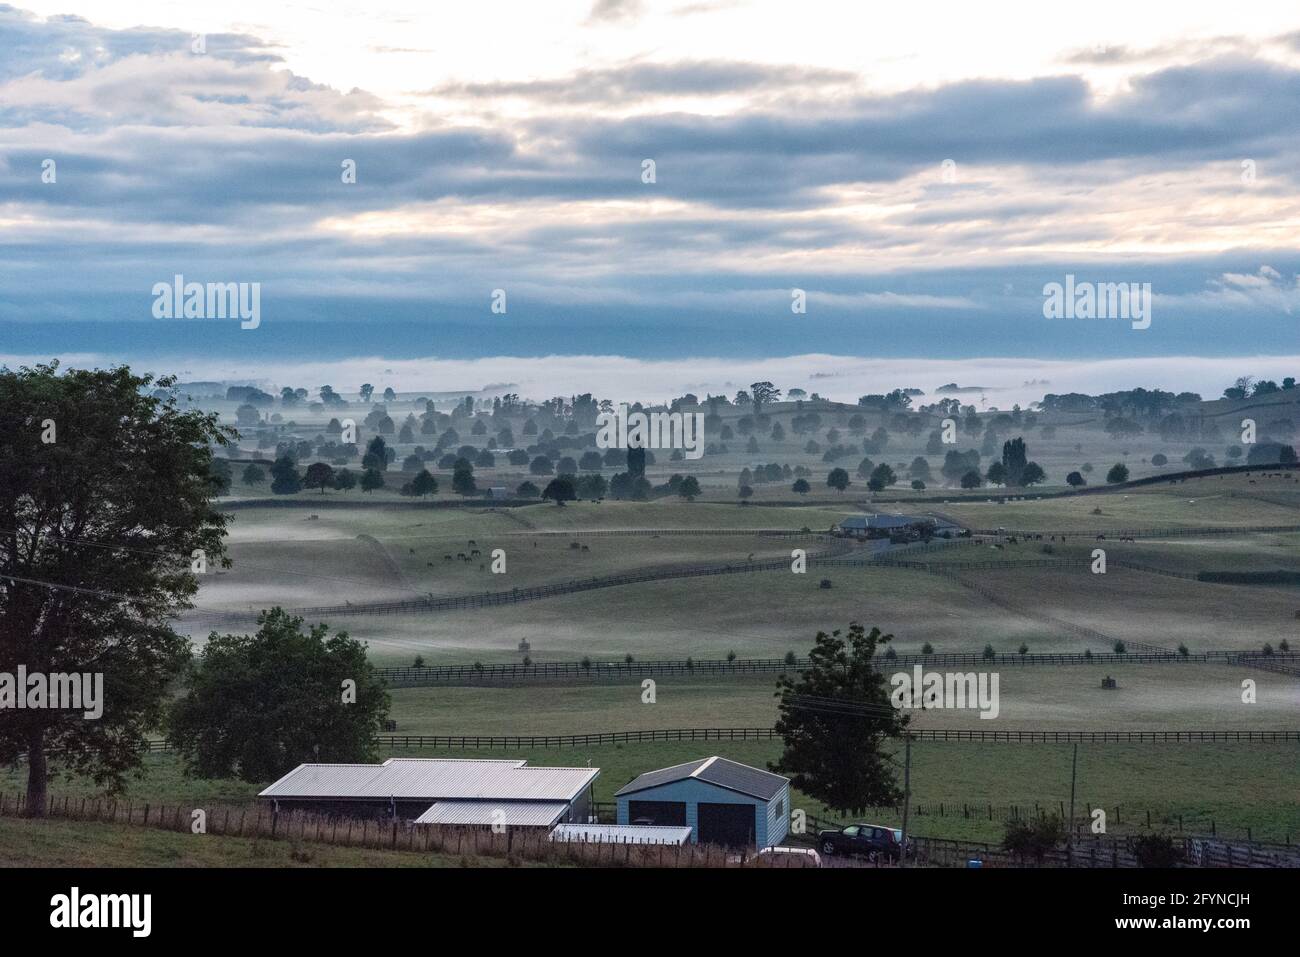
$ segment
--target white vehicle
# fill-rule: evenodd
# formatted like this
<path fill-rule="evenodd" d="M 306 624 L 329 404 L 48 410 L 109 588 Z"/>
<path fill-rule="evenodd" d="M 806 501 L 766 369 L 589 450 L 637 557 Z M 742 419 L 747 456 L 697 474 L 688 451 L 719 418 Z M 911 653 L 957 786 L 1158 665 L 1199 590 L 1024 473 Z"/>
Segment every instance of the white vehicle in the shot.
<path fill-rule="evenodd" d="M 820 868 L 822 864 L 821 857 L 817 851 L 811 848 L 801 848 L 782 846 L 771 846 L 760 849 L 754 861 L 758 866 L 802 868 Z"/>

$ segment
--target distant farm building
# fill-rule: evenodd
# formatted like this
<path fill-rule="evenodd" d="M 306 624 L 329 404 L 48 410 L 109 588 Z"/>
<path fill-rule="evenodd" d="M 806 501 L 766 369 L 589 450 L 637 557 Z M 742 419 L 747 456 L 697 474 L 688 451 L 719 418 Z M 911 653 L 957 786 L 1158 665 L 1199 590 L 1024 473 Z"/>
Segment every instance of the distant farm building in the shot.
<path fill-rule="evenodd" d="M 715 756 L 640 775 L 616 793 L 618 825 L 690 828 L 692 842 L 740 847 L 764 847 L 779 843 L 788 834 L 789 782 L 785 777 Z"/>
<path fill-rule="evenodd" d="M 934 533 L 937 527 L 935 520 L 926 517 L 878 514 L 847 517 L 833 527 L 832 532 L 836 535 L 861 539 L 900 538 L 910 540 L 920 539 Z"/>
<path fill-rule="evenodd" d="M 559 823 L 588 821 L 590 813 L 592 784 L 599 774 L 599 768 L 528 767 L 524 760 L 436 759 L 392 758 L 381 764 L 301 764 L 259 794 L 260 798 L 272 802 L 277 811 L 304 811 L 321 814 L 412 820 L 422 823 L 474 826 L 549 827 Z"/>

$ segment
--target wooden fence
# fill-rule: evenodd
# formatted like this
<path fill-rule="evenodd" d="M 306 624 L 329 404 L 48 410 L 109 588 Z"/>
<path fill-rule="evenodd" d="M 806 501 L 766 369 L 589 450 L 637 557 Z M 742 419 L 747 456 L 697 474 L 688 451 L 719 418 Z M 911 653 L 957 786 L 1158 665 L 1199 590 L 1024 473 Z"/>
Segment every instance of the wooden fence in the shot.
<path fill-rule="evenodd" d="M 308 862 L 312 855 L 300 845 L 311 844 L 464 857 L 486 856 L 546 864 L 592 867 L 804 867 L 808 862 L 797 855 L 762 855 L 710 845 L 642 845 L 612 842 L 551 842 L 546 828 L 510 828 L 498 833 L 489 828 L 439 825 L 293 812 L 277 812 L 264 805 L 215 805 L 209 808 L 107 799 L 50 795 L 44 815 L 56 819 L 146 827 L 187 835 L 196 841 L 219 836 L 290 842 L 293 856 Z M 968 861 L 979 860 L 983 866 L 1134 867 L 1138 865 L 1127 839 L 1077 836 L 1067 848 L 1049 850 L 1040 859 L 1017 857 L 990 843 L 911 836 L 916 866 L 941 867 L 967 866 Z M 1300 867 L 1300 848 L 1188 837 L 1182 844 L 1186 866 L 1217 867 Z M 0 793 L 0 816 L 26 816 L 27 809 L 24 796 Z M 834 858 L 825 861 L 832 866 L 867 866 L 865 862 Z M 831 823 L 808 818 L 814 829 Z"/>
<path fill-rule="evenodd" d="M 375 669 L 376 675 L 393 687 L 421 687 L 533 682 L 565 682 L 627 681 L 647 677 L 732 677 L 800 672 L 811 664 L 806 657 L 755 659 L 692 659 L 609 662 L 550 662 L 388 667 Z M 1172 651 L 1092 654 L 1074 653 L 999 653 L 991 656 L 975 653 L 943 653 L 879 656 L 877 666 L 882 669 L 908 669 L 917 664 L 934 668 L 969 667 L 996 668 L 1071 665 L 1182 664 L 1252 665 L 1258 662 L 1300 666 L 1300 652 L 1275 652 L 1271 657 L 1258 652 L 1228 650 L 1181 654 Z"/>
<path fill-rule="evenodd" d="M 509 828 L 499 834 L 490 828 L 417 824 L 410 822 L 275 811 L 264 805 L 198 807 L 51 795 L 45 816 L 60 819 L 147 827 L 189 835 L 195 841 L 217 836 L 286 841 L 297 845 L 308 844 L 458 856 L 486 856 L 554 865 L 594 867 L 798 867 L 805 864 L 794 855 L 757 855 L 710 845 L 644 845 L 608 842 L 551 842 L 547 828 Z M 0 816 L 24 816 L 27 810 L 24 796 L 0 794 Z M 293 853 L 308 861 L 311 857 L 299 846 Z M 201 819 L 202 831 L 195 832 Z"/>

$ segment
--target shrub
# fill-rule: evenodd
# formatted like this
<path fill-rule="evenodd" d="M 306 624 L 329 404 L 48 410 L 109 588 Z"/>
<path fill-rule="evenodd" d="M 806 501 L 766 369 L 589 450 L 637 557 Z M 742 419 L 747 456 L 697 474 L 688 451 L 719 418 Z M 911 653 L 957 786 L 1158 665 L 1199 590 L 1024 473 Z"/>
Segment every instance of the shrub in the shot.
<path fill-rule="evenodd" d="M 1183 848 L 1177 844 L 1171 835 L 1164 833 L 1149 833 L 1130 838 L 1129 845 L 1140 868 L 1171 868 L 1182 862 L 1185 856 Z"/>
<path fill-rule="evenodd" d="M 1065 838 L 1066 829 L 1059 815 L 1045 815 L 1032 821 L 1014 820 L 1007 823 L 1003 843 L 1005 849 L 1021 858 L 1032 858 L 1041 865 L 1048 851 L 1054 850 Z"/>

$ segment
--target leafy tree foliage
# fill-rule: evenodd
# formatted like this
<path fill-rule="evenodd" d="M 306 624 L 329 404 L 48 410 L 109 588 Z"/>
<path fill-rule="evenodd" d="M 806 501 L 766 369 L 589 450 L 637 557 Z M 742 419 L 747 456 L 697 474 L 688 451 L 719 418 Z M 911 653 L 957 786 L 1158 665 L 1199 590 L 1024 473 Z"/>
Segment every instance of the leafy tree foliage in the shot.
<path fill-rule="evenodd" d="M 236 435 L 213 415 L 177 407 L 170 379 L 135 375 L 127 368 L 59 373 L 57 362 L 13 371 L 0 367 L 0 552 L 0 671 L 14 673 L 21 664 L 30 673 L 102 673 L 102 716 L 87 720 L 82 709 L 6 709 L 0 713 L 0 763 L 10 764 L 27 753 L 27 805 L 29 814 L 45 813 L 51 764 L 89 777 L 111 792 L 123 788 L 126 774 L 141 765 L 141 744 L 161 720 L 168 686 L 184 668 L 189 642 L 171 629 L 171 617 L 188 606 L 199 585 L 191 565 L 193 552 L 201 550 L 208 564 L 228 567 L 222 540 L 228 519 L 212 505 L 219 484 L 212 473 L 212 447 L 227 445 Z"/>
<path fill-rule="evenodd" d="M 860 623 L 850 623 L 847 634 L 819 632 L 809 656 L 809 666 L 795 678 L 785 674 L 778 680 L 779 717 L 775 727 L 785 743 L 782 755 L 771 766 L 774 771 L 790 776 L 793 787 L 843 813 L 861 813 L 866 807 L 895 804 L 902 798 L 883 746 L 886 739 L 904 733 L 909 717 L 891 706 L 886 677 L 874 664 L 877 648 L 893 639 L 874 627 L 869 634 Z"/>
<path fill-rule="evenodd" d="M 375 760 L 374 739 L 388 713 L 389 698 L 367 658 L 365 646 L 341 631 L 332 636 L 324 623 L 303 632 L 303 620 L 275 608 L 261 614 L 256 635 L 212 635 L 189 675 L 187 692 L 172 707 L 167 725 L 168 737 L 177 747 L 189 772 L 205 778 L 235 778 L 255 782 L 271 781 L 303 762 L 360 763 Z"/>

